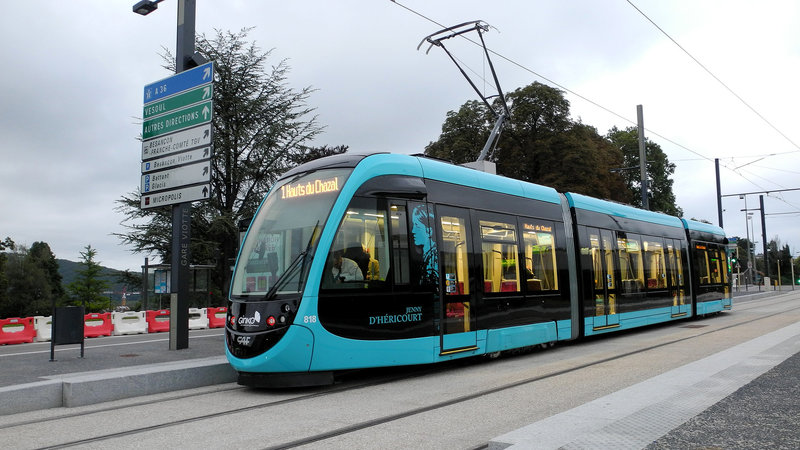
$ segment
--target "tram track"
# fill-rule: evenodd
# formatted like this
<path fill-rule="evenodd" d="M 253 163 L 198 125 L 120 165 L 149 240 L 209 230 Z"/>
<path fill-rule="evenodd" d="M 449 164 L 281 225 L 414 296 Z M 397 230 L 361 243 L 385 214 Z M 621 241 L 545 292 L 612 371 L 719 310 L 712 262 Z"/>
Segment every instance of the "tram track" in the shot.
<path fill-rule="evenodd" d="M 293 448 L 347 435 L 355 432 L 459 404 L 529 384 L 557 377 L 668 346 L 692 340 L 790 312 L 800 310 L 800 306 L 754 318 L 749 317 L 721 327 L 666 341 L 566 368 L 526 378 L 400 412 L 382 416 L 274 445 L 265 448 L 270 449 Z M 162 423 L 63 443 L 40 448 L 65 448 L 86 445 L 188 424 L 237 414 L 282 407 L 290 404 L 312 400 L 331 395 L 373 387 L 398 381 L 419 377 L 449 368 L 435 365 L 392 375 L 382 376 L 361 383 L 337 385 L 314 392 L 279 400 L 275 400 L 256 404 L 242 408 L 235 408 L 217 412 L 178 419 Z M 125 408 L 133 406 L 129 404 L 99 411 L 94 411 L 50 418 L 34 422 L 53 421 Z M 764 303 L 753 304 L 754 300 L 740 301 L 736 311 L 742 312 L 765 306 Z M 174 400 L 175 397 L 154 402 L 139 401 L 136 405 L 143 406 Z M 793 300 L 773 298 L 775 302 L 770 302 L 769 306 L 782 304 Z M 184 396 L 187 397 L 212 394 L 211 392 Z M 230 391 L 247 388 L 235 387 Z M 681 322 L 671 324 L 680 326 Z M 16 423 L 10 427 L 21 425 Z"/>
<path fill-rule="evenodd" d="M 421 370 L 380 377 L 370 381 L 349 385 L 337 385 L 322 388 L 320 391 L 289 398 L 261 403 L 242 408 L 238 408 L 166 422 L 161 424 L 137 428 L 79 440 L 72 441 L 50 446 L 38 447 L 40 449 L 56 449 L 80 446 L 157 430 L 226 416 L 269 408 L 283 406 L 287 404 L 310 400 L 318 397 L 366 388 L 422 376 L 441 369 L 434 366 L 428 366 Z M 72 418 L 106 413 L 111 411 L 120 410 L 138 406 L 153 406 L 157 404 L 181 399 L 211 395 L 227 391 L 244 391 L 252 388 L 236 386 L 228 389 L 218 390 L 211 392 L 196 393 L 154 401 L 144 401 L 101 409 L 93 409 L 92 411 L 69 414 L 49 418 L 16 423 L 0 426 L 0 429 L 33 424 L 39 424 Z"/>
<path fill-rule="evenodd" d="M 708 330 L 698 334 L 668 341 L 632 351 L 590 362 L 569 368 L 552 372 L 538 376 L 532 377 L 481 391 L 396 414 L 386 416 L 323 433 L 282 444 L 265 447 L 266 450 L 287 449 L 318 442 L 375 426 L 465 402 L 489 395 L 547 379 L 563 375 L 650 351 L 656 349 L 737 327 L 754 321 L 763 320 L 785 313 L 786 311 L 777 312 L 746 322 L 740 322 L 712 330 Z M 800 306 L 788 310 L 793 311 L 800 310 Z"/>

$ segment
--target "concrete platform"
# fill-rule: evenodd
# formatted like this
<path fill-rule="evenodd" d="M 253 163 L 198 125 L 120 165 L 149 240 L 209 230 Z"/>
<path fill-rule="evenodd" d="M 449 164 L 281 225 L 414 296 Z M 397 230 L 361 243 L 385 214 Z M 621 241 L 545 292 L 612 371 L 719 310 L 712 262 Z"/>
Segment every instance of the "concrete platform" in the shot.
<path fill-rule="evenodd" d="M 236 373 L 228 363 L 224 356 L 213 357 L 103 370 L 45 377 L 48 380 L 10 386 L 0 387 L 0 415 L 12 414 L 48 408 L 81 406 L 126 398 L 174 391 L 236 381 Z"/>

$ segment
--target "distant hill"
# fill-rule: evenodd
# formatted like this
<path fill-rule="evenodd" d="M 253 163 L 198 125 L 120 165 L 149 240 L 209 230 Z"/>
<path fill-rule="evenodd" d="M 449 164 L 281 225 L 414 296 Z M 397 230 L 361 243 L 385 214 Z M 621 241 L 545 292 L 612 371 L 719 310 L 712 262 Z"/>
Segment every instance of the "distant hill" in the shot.
<path fill-rule="evenodd" d="M 102 278 L 109 282 L 110 288 L 107 293 L 115 304 L 121 301 L 124 284 L 120 282 L 119 278 L 123 271 L 100 266 L 102 267 Z M 62 278 L 62 283 L 65 288 L 78 277 L 78 272 L 84 268 L 82 263 L 63 259 L 56 259 L 59 266 L 59 273 Z M 139 301 L 141 286 L 129 286 L 127 290 L 127 301 L 129 305 L 133 302 Z"/>

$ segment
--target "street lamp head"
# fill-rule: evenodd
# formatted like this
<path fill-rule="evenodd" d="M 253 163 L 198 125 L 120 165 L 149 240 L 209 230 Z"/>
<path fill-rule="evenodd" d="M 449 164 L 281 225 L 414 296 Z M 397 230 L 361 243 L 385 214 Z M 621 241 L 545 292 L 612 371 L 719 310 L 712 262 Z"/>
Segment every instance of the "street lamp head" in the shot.
<path fill-rule="evenodd" d="M 157 8 L 157 4 L 164 0 L 141 0 L 134 5 L 132 9 L 135 13 L 142 15 L 146 15 L 156 10 Z"/>

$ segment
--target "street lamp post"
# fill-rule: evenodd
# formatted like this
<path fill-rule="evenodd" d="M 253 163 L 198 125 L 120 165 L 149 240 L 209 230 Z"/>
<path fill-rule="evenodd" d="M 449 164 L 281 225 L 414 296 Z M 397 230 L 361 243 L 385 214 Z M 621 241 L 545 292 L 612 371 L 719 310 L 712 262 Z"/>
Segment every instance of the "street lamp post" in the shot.
<path fill-rule="evenodd" d="M 757 265 L 755 259 L 755 241 L 754 243 L 755 231 L 753 223 L 752 225 L 753 213 L 748 211 L 746 218 L 749 223 L 749 229 L 752 233 L 752 239 L 748 234 L 748 256 L 750 260 L 749 265 L 751 265 L 751 273 L 753 284 L 756 285 L 760 293 L 760 284 L 756 283 Z"/>
<path fill-rule="evenodd" d="M 739 198 L 744 198 L 745 202 L 746 224 L 746 237 L 748 246 L 747 251 L 748 262 L 748 266 L 746 271 L 745 282 L 746 291 L 750 290 L 749 289 L 748 280 L 752 277 L 752 272 L 753 262 L 751 256 L 750 248 L 752 244 L 750 240 L 749 223 L 749 217 L 747 211 L 747 205 L 746 196 L 742 196 Z"/>
<path fill-rule="evenodd" d="M 144 16 L 156 10 L 158 6 L 157 6 L 162 0 L 143 0 L 136 3 L 133 7 L 133 12 Z"/>

